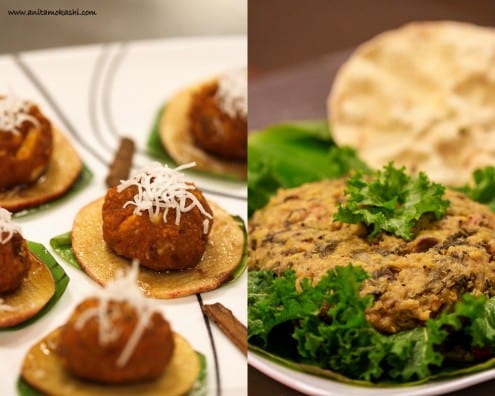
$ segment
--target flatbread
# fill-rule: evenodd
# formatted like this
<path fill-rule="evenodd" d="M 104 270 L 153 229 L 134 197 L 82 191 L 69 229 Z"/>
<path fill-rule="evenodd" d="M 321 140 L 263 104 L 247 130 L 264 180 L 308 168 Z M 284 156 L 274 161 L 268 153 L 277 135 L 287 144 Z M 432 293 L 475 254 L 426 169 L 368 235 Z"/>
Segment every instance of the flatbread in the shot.
<path fill-rule="evenodd" d="M 338 145 L 348 145 L 356 148 L 360 157 L 373 167 L 378 168 L 392 160 L 397 165 L 404 165 L 413 172 L 423 169 L 433 180 L 452 186 L 458 186 L 468 182 L 474 169 L 495 164 L 495 29 L 457 22 L 442 21 L 438 22 L 417 22 L 379 35 L 358 47 L 338 72 L 328 100 L 328 112 L 333 136 Z"/>
<path fill-rule="evenodd" d="M 163 299 L 180 297 L 215 289 L 225 282 L 231 279 L 243 256 L 244 234 L 235 219 L 216 204 L 208 202 L 214 213 L 214 221 L 209 236 L 207 247 L 199 264 L 191 269 L 180 271 L 168 271 L 157 272 L 141 267 L 138 279 L 138 285 L 146 296 Z M 130 269 L 130 260 L 117 255 L 111 250 L 103 239 L 102 222 L 102 209 L 104 197 L 87 205 L 78 212 L 74 221 L 72 232 L 72 247 L 77 260 L 86 273 L 100 285 L 106 285 L 110 280 L 114 279 L 118 271 L 126 271 Z"/>
<path fill-rule="evenodd" d="M 196 145 L 190 132 L 189 119 L 188 113 L 190 108 L 193 94 L 196 90 L 200 90 L 203 86 L 212 82 L 210 80 L 192 86 L 177 93 L 168 103 L 163 112 L 159 125 L 160 138 L 165 149 L 178 165 L 193 162 L 197 163 L 195 169 L 206 171 L 222 175 L 232 175 L 244 179 L 247 177 L 247 164 L 230 161 L 221 159 L 206 152 Z"/>
<path fill-rule="evenodd" d="M 146 396 L 165 395 L 172 396 L 185 395 L 192 387 L 196 381 L 200 371 L 200 362 L 197 354 L 186 340 L 177 333 L 173 333 L 175 345 L 174 354 L 162 377 L 155 381 L 134 385 L 117 386 L 113 385 L 103 385 L 77 379 L 69 374 L 62 366 L 56 352 L 60 333 L 59 327 L 34 345 L 26 354 L 21 371 L 22 378 L 31 386 L 46 394 L 64 396 L 68 395 L 81 396 L 106 395 L 110 396 L 139 395 Z"/>
<path fill-rule="evenodd" d="M 54 142 L 53 151 L 47 171 L 35 184 L 26 188 L 16 188 L 6 191 L 0 192 L 0 206 L 12 212 L 18 212 L 25 209 L 37 206 L 55 199 L 64 194 L 72 185 L 77 179 L 82 169 L 82 162 L 77 152 L 67 138 L 59 131 L 54 128 L 53 133 Z"/>
<path fill-rule="evenodd" d="M 2 310 L 0 307 L 0 328 L 9 327 L 23 322 L 29 319 L 38 313 L 49 301 L 55 293 L 55 283 L 49 268 L 34 254 L 30 252 L 31 266 L 26 277 L 22 281 L 20 286 L 13 292 L 1 295 L 2 305 L 6 305 L 13 308 L 13 310 Z"/>

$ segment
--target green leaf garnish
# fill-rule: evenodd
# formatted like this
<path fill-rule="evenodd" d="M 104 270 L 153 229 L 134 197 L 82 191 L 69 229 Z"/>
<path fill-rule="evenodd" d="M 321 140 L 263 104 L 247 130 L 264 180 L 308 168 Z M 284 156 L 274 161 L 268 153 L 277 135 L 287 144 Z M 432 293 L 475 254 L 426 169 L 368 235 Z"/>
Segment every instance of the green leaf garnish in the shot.
<path fill-rule="evenodd" d="M 188 394 L 188 396 L 206 396 L 208 392 L 207 381 L 207 363 L 206 356 L 198 351 L 197 354 L 200 360 L 200 371 L 197 379 L 191 390 Z"/>
<path fill-rule="evenodd" d="M 50 241 L 50 245 L 55 252 L 65 261 L 70 264 L 77 269 L 82 270 L 80 265 L 76 258 L 72 249 L 71 237 L 71 233 L 70 231 L 52 238 Z"/>
<path fill-rule="evenodd" d="M 275 125 L 262 131 L 250 134 L 248 138 L 248 209 L 250 215 L 256 210 L 266 205 L 270 197 L 280 188 L 288 188 L 297 186 L 304 183 L 328 178 L 333 179 L 347 174 L 350 170 L 355 169 L 368 170 L 367 166 L 358 158 L 354 150 L 348 147 L 339 148 L 333 143 L 326 121 L 317 121 Z"/>
<path fill-rule="evenodd" d="M 442 198 L 445 188 L 441 185 L 430 181 L 424 173 L 420 172 L 416 178 L 405 174 L 405 168 L 395 168 L 391 162 L 381 170 L 376 171 L 371 179 L 364 176 L 362 172 L 357 172 L 347 180 L 346 191 L 348 198 L 345 205 L 339 204 L 338 209 L 334 216 L 334 220 L 355 224 L 362 222 L 370 229 L 368 239 L 373 239 L 384 231 L 395 235 L 407 241 L 413 239 L 415 234 L 415 228 L 422 216 L 426 214 L 432 214 L 436 219 L 440 219 L 446 212 L 450 202 Z"/>
<path fill-rule="evenodd" d="M 488 206 L 491 210 L 495 212 L 495 167 L 491 166 L 485 166 L 487 167 L 476 169 L 473 173 L 473 177 L 474 185 L 467 184 L 461 187 L 457 188 L 457 190 L 462 192 L 475 201 L 479 202 Z"/>
<path fill-rule="evenodd" d="M 227 284 L 239 278 L 243 274 L 247 267 L 248 255 L 248 248 L 247 244 L 248 238 L 246 226 L 243 219 L 239 216 L 233 215 L 233 219 L 237 222 L 243 233 L 244 242 L 243 243 L 243 249 L 241 259 L 237 267 L 234 271 L 232 275 L 232 279 L 228 282 L 224 283 Z"/>
<path fill-rule="evenodd" d="M 0 331 L 5 330 L 18 330 L 24 328 L 29 325 L 38 320 L 51 310 L 54 305 L 59 301 L 66 289 L 69 282 L 69 278 L 63 269 L 48 251 L 42 244 L 30 241 L 27 241 L 29 250 L 41 260 L 47 267 L 51 273 L 55 283 L 55 291 L 53 295 L 47 303 L 36 315 L 25 321 L 16 325 L 2 329 Z"/>
<path fill-rule="evenodd" d="M 43 396 L 43 393 L 40 392 L 29 384 L 20 376 L 19 377 L 17 381 L 17 389 L 19 396 Z"/>

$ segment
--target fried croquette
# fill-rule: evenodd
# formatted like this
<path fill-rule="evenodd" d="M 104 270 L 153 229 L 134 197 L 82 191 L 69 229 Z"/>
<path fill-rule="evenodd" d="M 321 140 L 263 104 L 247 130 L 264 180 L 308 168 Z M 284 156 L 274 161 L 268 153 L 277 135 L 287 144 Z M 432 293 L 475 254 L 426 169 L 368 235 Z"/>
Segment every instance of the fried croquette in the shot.
<path fill-rule="evenodd" d="M 0 293 L 4 293 L 11 292 L 18 288 L 26 275 L 30 267 L 30 256 L 26 241 L 21 234 L 21 228 L 16 224 L 11 221 L 11 213 L 7 210 L 0 207 Z"/>
<path fill-rule="evenodd" d="M 247 117 L 239 112 L 231 111 L 230 114 L 221 106 L 221 102 L 219 98 L 219 81 L 216 80 L 202 86 L 193 94 L 189 113 L 191 133 L 194 140 L 195 144 L 211 154 L 227 159 L 232 160 L 244 161 L 247 156 Z"/>
<path fill-rule="evenodd" d="M 174 352 L 174 341 L 169 323 L 159 312 L 152 312 L 148 322 L 144 321 L 140 317 L 143 313 L 137 311 L 136 307 L 127 302 L 108 300 L 105 308 L 101 310 L 102 300 L 94 297 L 86 300 L 78 305 L 66 324 L 61 329 L 59 345 L 57 352 L 65 369 L 75 376 L 79 378 L 100 383 L 117 384 L 123 384 L 147 381 L 156 379 L 162 375 Z M 126 360 L 125 352 L 139 328 L 143 330 L 133 349 Z"/>
<path fill-rule="evenodd" d="M 133 206 L 125 204 L 133 199 L 138 193 L 138 187 L 131 186 L 118 193 L 118 187 L 110 188 L 107 192 L 102 210 L 103 224 L 103 238 L 108 245 L 116 254 L 131 259 L 138 259 L 141 265 L 156 271 L 185 269 L 194 267 L 198 264 L 205 250 L 211 228 L 212 219 L 208 219 L 197 207 L 180 214 L 180 224 L 175 223 L 176 209 L 169 209 L 166 217 L 168 221 L 164 222 L 164 208 L 156 216 L 150 217 L 147 213 L 135 214 Z M 202 193 L 196 188 L 190 191 L 199 202 L 206 212 L 212 215 L 213 213 Z M 207 227 L 204 222 L 208 221 Z"/>
<path fill-rule="evenodd" d="M 18 186 L 28 185 L 37 181 L 46 172 L 53 150 L 53 133 L 51 123 L 42 113 L 37 106 L 29 102 L 8 96 L 9 97 L 0 97 L 0 189 L 8 189 Z"/>
<path fill-rule="evenodd" d="M 4 243 L 0 243 L 0 264 L 1 268 L 0 273 L 0 293 L 10 292 L 18 288 L 26 275 L 30 267 L 30 256 L 26 241 L 18 232 L 15 232 L 9 240 Z M 6 233 L 2 232 L 2 239 Z"/>

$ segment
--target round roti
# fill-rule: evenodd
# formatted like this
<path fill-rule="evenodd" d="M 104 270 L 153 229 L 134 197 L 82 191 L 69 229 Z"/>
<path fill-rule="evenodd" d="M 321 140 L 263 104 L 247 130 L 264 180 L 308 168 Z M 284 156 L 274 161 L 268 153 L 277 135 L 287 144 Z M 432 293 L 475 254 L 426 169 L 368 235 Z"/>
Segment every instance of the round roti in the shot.
<path fill-rule="evenodd" d="M 73 146 L 65 136 L 54 128 L 53 133 L 54 142 L 53 151 L 48 168 L 45 174 L 34 184 L 25 188 L 16 188 L 0 192 L 0 206 L 12 212 L 18 212 L 25 209 L 37 206 L 55 199 L 64 194 L 73 184 L 77 179 L 82 169 L 82 162 Z"/>
<path fill-rule="evenodd" d="M 30 385 L 45 394 L 54 395 L 92 396 L 97 395 L 150 395 L 166 395 L 173 396 L 184 395 L 189 392 L 196 381 L 200 371 L 200 362 L 197 354 L 186 340 L 178 334 L 174 333 L 175 350 L 172 358 L 163 375 L 155 381 L 133 385 L 103 385 L 77 379 L 68 373 L 62 366 L 57 354 L 60 327 L 49 334 L 31 348 L 25 357 L 21 371 L 22 378 Z"/>
<path fill-rule="evenodd" d="M 140 267 L 140 272 L 138 278 L 138 285 L 146 296 L 164 299 L 186 296 L 215 289 L 225 282 L 230 280 L 242 259 L 244 243 L 244 233 L 234 218 L 214 203 L 208 202 L 214 213 L 214 222 L 208 238 L 208 244 L 199 264 L 191 269 L 179 271 L 165 271 L 159 272 Z M 102 206 L 105 199 L 102 198 L 89 204 L 80 210 L 74 221 L 72 232 L 72 248 L 77 259 L 84 271 L 100 285 L 106 285 L 110 280 L 114 279 L 118 271 L 127 271 L 130 267 L 130 260 L 117 255 L 111 250 L 103 239 L 102 222 Z"/>
<path fill-rule="evenodd" d="M 207 81 L 190 87 L 176 94 L 169 102 L 164 109 L 159 126 L 160 136 L 163 146 L 171 157 L 179 164 L 183 164 L 193 162 L 197 163 L 195 169 L 222 175 L 232 175 L 245 180 L 247 173 L 247 164 L 234 162 L 221 159 L 208 153 L 196 146 L 190 133 L 189 114 L 193 93 L 212 81 Z"/>
<path fill-rule="evenodd" d="M 338 145 L 348 145 L 357 149 L 358 155 L 372 167 L 378 168 L 391 161 L 398 165 L 405 165 L 411 172 L 424 171 L 434 180 L 452 186 L 458 186 L 468 182 L 474 169 L 495 163 L 495 30 L 466 23 L 443 21 L 412 23 L 398 29 L 383 33 L 358 47 L 338 72 L 328 100 L 328 113 L 333 136 Z"/>
<path fill-rule="evenodd" d="M 51 273 L 47 266 L 35 255 L 30 253 L 31 262 L 31 266 L 26 277 L 23 280 L 20 286 L 13 292 L 6 294 L 0 296 L 2 300 L 1 304 L 13 308 L 4 311 L 0 306 L 0 328 L 9 327 L 23 322 L 29 319 L 38 313 L 48 302 L 54 294 L 55 290 L 55 283 Z"/>

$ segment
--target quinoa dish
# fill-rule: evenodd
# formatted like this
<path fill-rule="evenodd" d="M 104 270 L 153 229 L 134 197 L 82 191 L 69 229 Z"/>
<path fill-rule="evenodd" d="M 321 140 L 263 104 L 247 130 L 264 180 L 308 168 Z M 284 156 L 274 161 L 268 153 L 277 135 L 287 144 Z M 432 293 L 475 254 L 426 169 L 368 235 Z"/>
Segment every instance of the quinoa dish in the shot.
<path fill-rule="evenodd" d="M 385 234 L 378 240 L 370 242 L 365 239 L 366 230 L 362 224 L 348 224 L 333 221 L 333 215 L 339 202 L 344 202 L 345 180 L 324 181 L 306 184 L 296 188 L 279 191 L 266 207 L 256 212 L 250 221 L 249 258 L 249 270 L 265 269 L 280 273 L 288 269 L 294 269 L 298 278 L 309 278 L 316 281 L 329 270 L 338 265 L 346 265 L 351 262 L 362 267 L 372 275 L 364 283 L 361 293 L 375 296 L 375 302 L 367 311 L 367 319 L 376 328 L 385 333 L 391 333 L 415 327 L 451 308 L 465 292 L 495 296 L 495 241 L 495 215 L 487 207 L 472 201 L 461 193 L 447 190 L 446 195 L 451 204 L 444 218 L 438 221 L 424 218 L 420 231 L 412 241 L 407 242 L 396 236 Z"/>

